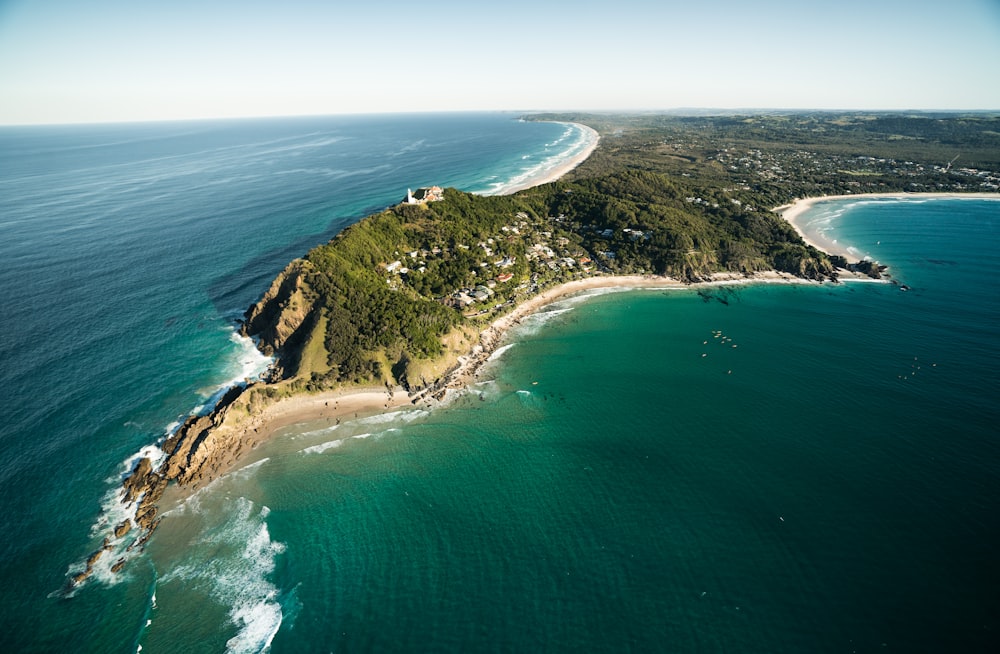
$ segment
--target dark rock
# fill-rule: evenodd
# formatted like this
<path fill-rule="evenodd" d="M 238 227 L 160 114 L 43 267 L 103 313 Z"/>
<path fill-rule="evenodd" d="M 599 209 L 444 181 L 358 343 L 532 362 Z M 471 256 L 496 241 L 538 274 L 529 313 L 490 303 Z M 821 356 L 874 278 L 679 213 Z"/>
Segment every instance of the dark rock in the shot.
<path fill-rule="evenodd" d="M 114 531 L 115 538 L 121 538 L 127 534 L 131 529 L 132 525 L 130 520 L 127 519 L 122 521 L 119 525 L 117 525 Z"/>
<path fill-rule="evenodd" d="M 148 482 L 149 475 L 153 474 L 152 467 L 152 463 L 149 458 L 144 457 L 123 483 L 125 492 L 123 502 L 127 503 L 132 502 L 143 492 Z"/>
<path fill-rule="evenodd" d="M 887 268 L 888 266 L 880 265 L 876 262 L 868 260 L 863 260 L 853 264 L 848 265 L 848 269 L 855 272 L 859 272 L 868 276 L 874 279 L 882 279 L 882 274 Z"/>

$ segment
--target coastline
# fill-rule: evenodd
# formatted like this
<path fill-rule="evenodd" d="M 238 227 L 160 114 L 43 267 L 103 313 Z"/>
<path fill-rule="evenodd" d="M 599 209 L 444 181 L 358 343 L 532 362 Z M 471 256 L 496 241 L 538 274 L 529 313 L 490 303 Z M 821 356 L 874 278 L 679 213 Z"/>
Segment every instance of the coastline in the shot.
<path fill-rule="evenodd" d="M 850 251 L 849 247 L 824 238 L 822 234 L 806 230 L 803 225 L 801 219 L 807 212 L 818 204 L 830 201 L 861 200 L 951 199 L 1000 199 L 1000 193 L 957 193 L 951 192 L 911 193 L 899 192 L 897 193 L 849 194 L 824 196 L 796 199 L 792 203 L 773 208 L 772 211 L 788 222 L 807 244 L 829 254 L 843 256 L 849 260 L 857 257 L 856 253 Z"/>
<path fill-rule="evenodd" d="M 710 280 L 690 284 L 671 277 L 650 275 L 610 276 L 594 276 L 562 283 L 549 288 L 517 305 L 511 312 L 498 318 L 480 331 L 477 344 L 464 356 L 459 357 L 459 364 L 433 388 L 410 393 L 398 386 L 393 388 L 377 387 L 344 388 L 311 394 L 300 394 L 274 401 L 246 421 L 234 426 L 240 433 L 238 439 L 254 448 L 289 426 L 321 420 L 335 421 L 348 420 L 413 408 L 420 405 L 428 409 L 446 402 L 445 393 L 461 393 L 477 382 L 480 370 L 501 346 L 505 335 L 524 320 L 548 306 L 566 298 L 591 291 L 611 289 L 648 289 L 679 290 L 705 288 L 722 285 L 771 283 L 788 284 L 821 284 L 785 273 L 765 271 L 751 277 L 730 273 L 715 273 Z M 191 486 L 192 491 L 214 479 L 254 463 L 253 458 L 238 457 L 228 465 L 220 468 L 212 478 L 198 481 Z M 878 282 L 864 276 L 847 274 L 848 279 L 869 282 Z"/>
<path fill-rule="evenodd" d="M 545 171 L 544 175 L 534 178 L 530 178 L 521 183 L 504 190 L 501 195 L 509 195 L 533 187 L 555 182 L 578 166 L 590 156 L 599 144 L 600 138 L 599 133 L 594 129 L 579 123 L 563 123 L 572 125 L 582 130 L 586 135 L 587 140 L 583 150 L 575 155 L 556 166 Z"/>
<path fill-rule="evenodd" d="M 709 280 L 690 285 L 670 277 L 649 275 L 613 276 L 598 275 L 563 283 L 549 288 L 517 305 L 511 312 L 498 318 L 480 331 L 477 344 L 459 360 L 459 365 L 443 378 L 435 388 L 458 393 L 476 383 L 480 369 L 501 345 L 507 332 L 535 313 L 558 301 L 580 293 L 608 289 L 688 289 L 730 284 L 770 283 L 811 284 L 817 283 L 775 271 L 764 271 L 751 277 L 719 272 Z M 256 444 L 266 440 L 285 427 L 320 419 L 343 420 L 403 409 L 423 402 L 433 407 L 429 388 L 410 395 L 399 386 L 392 390 L 376 387 L 339 389 L 308 395 L 297 395 L 273 402 L 243 425 L 244 437 Z M 810 209 L 821 202 L 849 200 L 894 200 L 939 198 L 958 199 L 1000 198 L 1000 193 L 886 193 L 811 197 L 772 209 L 793 226 L 806 243 L 823 251 L 851 259 L 857 256 L 845 246 L 828 241 L 821 236 L 804 230 L 800 218 Z M 551 171 L 544 180 L 535 180 L 529 187 L 554 181 L 580 164 L 597 147 L 596 139 L 584 152 Z M 862 274 L 838 269 L 843 281 L 885 283 Z M 239 462 L 220 470 L 218 475 L 222 476 L 235 469 Z"/>
<path fill-rule="evenodd" d="M 461 392 L 477 382 L 480 369 L 502 344 L 505 334 L 524 320 L 549 305 L 576 294 L 607 289 L 694 289 L 729 284 L 781 283 L 792 284 L 813 284 L 818 283 L 776 271 L 764 271 L 750 277 L 729 273 L 716 273 L 708 280 L 691 284 L 670 277 L 649 275 L 613 276 L 597 275 L 560 284 L 549 288 L 517 305 L 511 312 L 498 318 L 480 330 L 474 346 L 458 359 L 458 365 L 432 387 L 409 393 L 401 387 L 390 389 L 376 386 L 344 388 L 312 394 L 300 394 L 274 401 L 234 428 L 241 433 L 240 439 L 255 447 L 286 427 L 318 420 L 346 420 L 406 409 L 422 404 L 425 408 L 435 406 L 446 392 Z M 857 257 L 845 247 L 825 240 L 821 235 L 806 232 L 799 220 L 808 210 L 825 201 L 854 200 L 953 198 L 1000 198 L 1000 193 L 959 194 L 955 193 L 886 193 L 811 197 L 772 209 L 792 225 L 807 244 L 831 254 L 839 254 L 849 259 Z M 517 191 L 555 181 L 585 161 L 598 145 L 599 137 L 596 130 L 580 125 L 594 135 L 585 149 L 539 178 L 525 182 Z M 838 269 L 842 281 L 885 283 L 860 273 Z M 232 463 L 218 470 L 212 478 L 224 476 L 246 463 L 235 456 Z"/>
<path fill-rule="evenodd" d="M 168 506 L 222 477 L 258 462 L 262 457 L 246 455 L 283 430 L 294 425 L 316 421 L 339 422 L 420 407 L 425 410 L 445 403 L 477 382 L 480 370 L 501 346 L 508 331 L 548 305 L 572 295 L 602 289 L 693 289 L 729 284 L 779 283 L 791 284 L 817 284 L 822 283 L 771 270 L 748 276 L 738 273 L 717 273 L 692 285 L 670 277 L 649 275 L 615 276 L 597 275 L 559 284 L 522 301 L 512 310 L 479 330 L 472 340 L 473 346 L 457 359 L 457 364 L 434 383 L 412 393 L 398 385 L 344 387 L 317 393 L 299 393 L 260 402 L 269 383 L 256 380 L 231 388 L 210 413 L 204 416 L 191 416 L 161 444 L 164 457 L 155 463 L 150 457 L 143 458 L 124 481 L 122 497 L 131 515 L 113 528 L 114 539 L 107 537 L 102 548 L 91 555 L 84 571 L 69 579 L 68 593 L 93 573 L 93 562 L 107 550 L 118 550 L 131 525 L 138 527 L 141 535 L 123 554 L 137 545 L 141 548 L 160 522 L 158 506 L 169 486 Z M 519 188 L 527 188 L 555 181 L 587 159 L 600 142 L 597 131 L 581 126 L 591 134 L 582 151 Z M 805 199 L 776 209 L 801 235 L 804 231 L 793 221 L 818 202 L 839 197 Z M 859 274 L 840 270 L 841 279 L 876 281 Z M 120 555 L 110 572 L 116 573 L 129 557 Z"/>
<path fill-rule="evenodd" d="M 398 386 L 394 388 L 369 386 L 343 388 L 311 394 L 298 394 L 271 402 L 257 413 L 239 421 L 237 425 L 227 425 L 240 441 L 253 449 L 284 428 L 297 424 L 318 420 L 348 420 L 411 407 L 423 401 L 431 404 L 434 391 L 427 388 L 412 394 Z M 531 314 L 552 303 L 569 295 L 587 290 L 618 287 L 624 288 L 655 287 L 686 288 L 685 284 L 671 278 L 630 276 L 626 277 L 593 277 L 561 284 L 523 302 L 510 313 L 499 318 L 479 333 L 477 346 L 460 358 L 458 367 L 444 377 L 437 386 L 437 390 L 459 390 L 473 382 L 478 371 L 498 346 L 503 335 L 512 327 Z M 545 172 L 544 176 L 529 179 L 502 194 L 506 195 L 556 181 L 585 161 L 599 145 L 600 137 L 596 130 L 580 123 L 567 123 L 577 127 L 587 134 L 584 148 L 577 154 Z M 219 469 L 211 477 L 192 483 L 193 489 L 251 463 L 234 456 L 231 462 Z"/>

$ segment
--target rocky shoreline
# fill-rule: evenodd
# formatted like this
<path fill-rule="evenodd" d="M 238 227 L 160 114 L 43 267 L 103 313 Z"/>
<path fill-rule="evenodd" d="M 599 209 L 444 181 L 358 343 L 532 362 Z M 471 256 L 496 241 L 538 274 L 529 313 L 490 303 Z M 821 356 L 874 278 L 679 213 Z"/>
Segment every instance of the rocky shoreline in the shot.
<path fill-rule="evenodd" d="M 261 402 L 266 393 L 254 393 L 258 389 L 275 388 L 292 370 L 299 354 L 289 342 L 309 316 L 297 297 L 301 289 L 302 262 L 297 259 L 278 277 L 267 294 L 247 311 L 242 334 L 260 336 L 258 346 L 262 352 L 279 356 L 262 381 L 249 382 L 229 388 L 207 415 L 192 415 L 161 443 L 162 457 L 142 456 L 124 479 L 119 491 L 120 503 L 134 506 L 134 515 L 114 525 L 102 545 L 85 560 L 85 569 L 70 576 L 68 591 L 81 584 L 96 571 L 97 563 L 112 552 L 120 552 L 109 571 L 116 574 L 126 565 L 130 552 L 140 552 L 161 521 L 158 505 L 171 481 L 181 487 L 197 488 L 219 477 L 274 430 L 268 423 L 269 411 L 295 399 L 286 397 Z M 652 276 L 593 276 L 549 288 L 519 304 L 514 310 L 481 329 L 472 349 L 436 379 L 413 386 L 380 389 L 378 404 L 366 403 L 367 408 L 385 408 L 423 404 L 431 406 L 446 399 L 449 390 L 460 390 L 474 383 L 479 370 L 500 346 L 507 331 L 540 308 L 574 293 L 604 288 L 690 288 L 694 286 L 757 282 L 786 283 L 818 283 L 778 273 L 766 273 L 753 276 L 719 275 L 693 285 L 672 278 Z M 347 399 L 352 392 L 341 389 L 321 404 L 325 406 Z M 122 538 L 135 533 L 135 539 L 122 549 Z M 321 410 L 313 415 L 332 416 Z M 329 397 L 321 393 L 316 400 Z"/>

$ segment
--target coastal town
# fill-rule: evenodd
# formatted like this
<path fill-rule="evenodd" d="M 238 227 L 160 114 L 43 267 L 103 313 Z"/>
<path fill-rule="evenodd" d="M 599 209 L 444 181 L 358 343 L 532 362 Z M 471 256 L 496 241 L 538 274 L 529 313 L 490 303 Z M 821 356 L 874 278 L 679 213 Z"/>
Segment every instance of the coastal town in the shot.
<path fill-rule="evenodd" d="M 453 248 L 444 244 L 403 252 L 394 252 L 401 258 L 381 264 L 389 287 L 396 291 L 406 286 L 419 286 L 420 278 L 428 273 L 429 268 L 456 257 L 464 258 L 474 268 L 469 272 L 475 283 L 449 290 L 438 297 L 439 301 L 462 312 L 467 317 L 476 317 L 515 303 L 515 297 L 537 294 L 540 285 L 555 275 L 565 280 L 587 276 L 595 272 L 608 272 L 608 268 L 598 263 L 581 247 L 566 236 L 553 233 L 551 226 L 565 224 L 566 215 L 550 216 L 543 219 L 532 219 L 526 212 L 517 212 L 509 223 L 502 226 L 498 233 L 474 243 L 456 243 Z M 600 253 L 603 258 L 614 259 L 615 251 L 609 250 Z M 605 229 L 600 234 L 606 238 L 613 237 L 613 230 Z M 642 236 L 640 231 L 625 229 L 625 233 Z"/>

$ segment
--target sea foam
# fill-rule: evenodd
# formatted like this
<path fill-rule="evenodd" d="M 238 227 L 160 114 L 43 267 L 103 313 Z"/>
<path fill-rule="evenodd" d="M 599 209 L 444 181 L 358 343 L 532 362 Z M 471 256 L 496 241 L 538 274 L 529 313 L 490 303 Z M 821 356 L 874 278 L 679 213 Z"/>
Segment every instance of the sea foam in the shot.
<path fill-rule="evenodd" d="M 160 586 L 178 582 L 186 586 L 205 590 L 213 600 L 227 607 L 230 621 L 237 631 L 226 643 L 226 652 L 237 653 L 266 651 L 282 623 L 283 617 L 278 588 L 267 578 L 274 572 L 276 557 L 285 551 L 285 544 L 271 540 L 266 520 L 271 511 L 264 505 L 257 511 L 253 502 L 243 497 L 235 499 L 235 506 L 224 524 L 210 530 L 191 546 L 186 562 L 169 571 L 163 577 Z"/>

